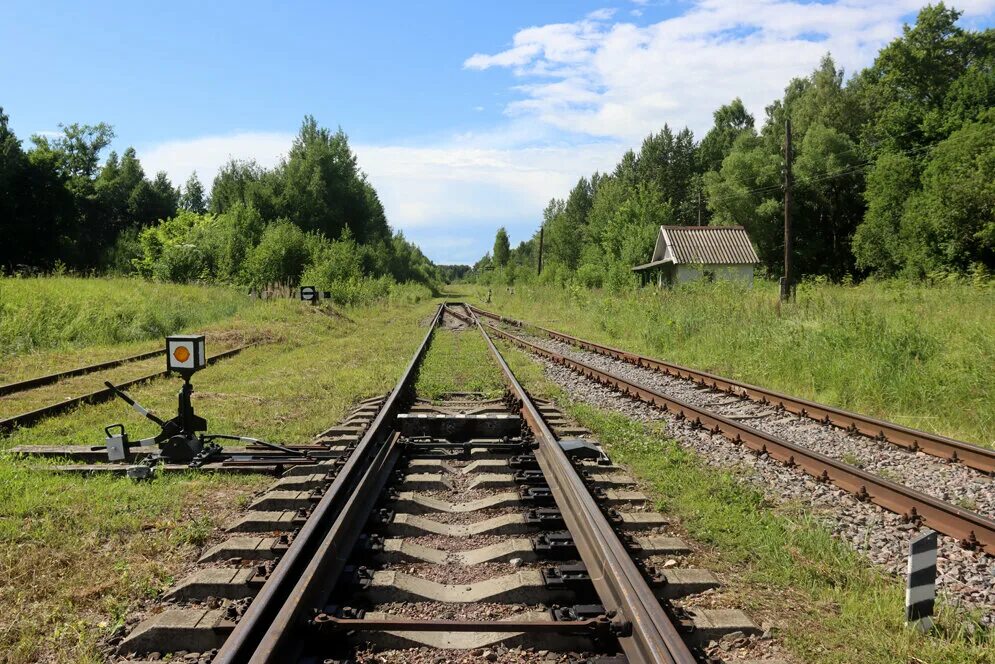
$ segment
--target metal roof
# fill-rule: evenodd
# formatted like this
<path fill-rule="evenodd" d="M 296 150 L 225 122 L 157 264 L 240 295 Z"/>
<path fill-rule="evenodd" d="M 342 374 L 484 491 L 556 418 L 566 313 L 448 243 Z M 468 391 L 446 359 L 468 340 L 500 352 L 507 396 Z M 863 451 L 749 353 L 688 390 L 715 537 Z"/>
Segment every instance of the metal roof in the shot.
<path fill-rule="evenodd" d="M 742 226 L 661 226 L 660 232 L 669 254 L 668 259 L 675 264 L 756 264 L 760 262 L 746 231 Z M 660 260 L 655 254 L 654 259 Z"/>

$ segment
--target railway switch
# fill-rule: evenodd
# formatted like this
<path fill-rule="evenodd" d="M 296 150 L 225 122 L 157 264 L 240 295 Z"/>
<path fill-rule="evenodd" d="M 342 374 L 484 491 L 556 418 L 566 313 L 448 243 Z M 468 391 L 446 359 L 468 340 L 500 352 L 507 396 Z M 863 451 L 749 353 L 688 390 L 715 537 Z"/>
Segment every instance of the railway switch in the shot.
<path fill-rule="evenodd" d="M 239 441 L 267 448 L 291 459 L 308 458 L 308 454 L 253 438 L 223 434 L 207 434 L 207 421 L 195 413 L 192 402 L 193 387 L 190 381 L 194 373 L 206 366 L 206 344 L 204 335 L 174 335 L 166 338 L 167 370 L 181 375 L 183 383 L 179 392 L 177 415 L 169 420 L 164 420 L 151 412 L 111 382 L 105 381 L 107 387 L 136 411 L 159 427 L 161 432 L 152 437 L 135 441 L 130 440 L 123 424 L 114 424 L 105 428 L 105 445 L 109 461 L 127 461 L 130 450 L 137 447 L 158 447 L 158 453 L 150 455 L 142 462 L 147 471 L 129 469 L 128 475 L 138 478 L 148 478 L 157 463 L 186 464 L 195 469 L 209 463 L 233 458 L 216 441 L 221 439 Z"/>

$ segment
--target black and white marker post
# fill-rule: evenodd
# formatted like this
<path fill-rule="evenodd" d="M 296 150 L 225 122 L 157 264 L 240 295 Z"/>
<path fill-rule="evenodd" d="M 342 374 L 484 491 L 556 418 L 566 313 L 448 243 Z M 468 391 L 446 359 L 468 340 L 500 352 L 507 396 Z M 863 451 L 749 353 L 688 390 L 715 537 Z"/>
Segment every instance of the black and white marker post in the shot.
<path fill-rule="evenodd" d="M 930 529 L 910 542 L 907 572 L 908 576 L 906 596 L 906 624 L 926 633 L 934 626 L 932 618 L 934 610 L 938 534 Z"/>
<path fill-rule="evenodd" d="M 319 294 L 317 290 L 314 286 L 300 286 L 300 301 L 309 302 L 313 305 L 318 303 Z"/>

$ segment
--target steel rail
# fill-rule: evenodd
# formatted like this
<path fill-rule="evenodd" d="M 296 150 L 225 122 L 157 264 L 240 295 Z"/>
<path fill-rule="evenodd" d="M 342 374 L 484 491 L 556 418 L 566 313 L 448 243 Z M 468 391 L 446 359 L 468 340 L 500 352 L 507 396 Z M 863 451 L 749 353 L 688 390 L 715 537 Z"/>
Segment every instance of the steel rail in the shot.
<path fill-rule="evenodd" d="M 45 417 L 61 413 L 81 404 L 94 404 L 110 400 L 115 397 L 115 391 L 109 388 L 102 388 L 95 391 L 36 409 L 0 420 L 0 433 L 6 433 L 17 427 L 31 424 Z M 170 374 L 168 369 L 141 376 L 116 385 L 117 389 L 123 389 Z M 255 344 L 251 343 L 246 345 L 225 351 L 208 358 L 206 362 L 209 366 L 220 360 L 233 356 Z"/>
<path fill-rule="evenodd" d="M 64 379 L 87 374 L 119 366 L 123 364 L 152 358 L 165 353 L 164 349 L 146 352 L 123 358 L 93 364 L 64 371 L 31 378 L 0 386 L 0 396 L 27 390 L 54 383 Z"/>
<path fill-rule="evenodd" d="M 917 451 L 948 460 L 957 461 L 977 470 L 995 475 L 995 451 L 944 436 L 914 429 L 831 406 L 783 394 L 764 388 L 616 348 L 480 309 L 471 305 L 466 305 L 469 309 L 482 316 L 518 327 L 531 327 L 556 340 L 641 367 L 661 372 L 674 377 L 692 381 L 703 386 L 778 407 L 797 415 L 830 424 L 896 445 L 912 451 Z"/>
<path fill-rule="evenodd" d="M 612 618 L 620 644 L 630 662 L 689 664 L 696 661 L 663 608 L 585 485 L 527 393 L 515 376 L 479 320 L 474 320 L 476 326 L 483 336 L 493 357 L 499 366 L 513 398 L 521 404 L 521 415 L 532 431 L 538 444 L 536 458 L 585 565 L 601 601 Z"/>
<path fill-rule="evenodd" d="M 549 350 L 488 323 L 487 327 L 499 336 L 523 348 L 573 370 L 604 385 L 610 386 L 632 397 L 674 413 L 678 417 L 758 452 L 764 453 L 791 466 L 797 466 L 814 477 L 831 482 L 841 488 L 888 510 L 924 524 L 946 535 L 956 538 L 967 548 L 979 548 L 995 556 L 995 520 L 942 501 L 760 430 L 659 392 L 647 386 Z"/>
<path fill-rule="evenodd" d="M 388 473 L 380 472 L 389 465 L 388 450 L 395 450 L 396 446 L 387 442 L 398 409 L 415 379 L 418 369 L 440 320 L 444 308 L 440 305 L 425 337 L 394 388 L 385 400 L 376 417 L 276 566 L 213 660 L 215 664 L 241 664 L 245 662 L 277 662 L 292 661 L 279 652 L 294 636 L 303 612 L 311 608 L 306 604 L 316 590 L 310 586 L 323 587 L 315 578 L 319 571 L 329 572 L 319 581 L 335 583 L 339 575 L 330 573 L 331 566 L 350 553 L 342 545 L 344 531 L 354 526 L 358 508 L 369 510 L 373 500 L 367 499 L 365 504 L 357 501 L 358 495 L 369 495 L 373 481 L 386 482 Z"/>

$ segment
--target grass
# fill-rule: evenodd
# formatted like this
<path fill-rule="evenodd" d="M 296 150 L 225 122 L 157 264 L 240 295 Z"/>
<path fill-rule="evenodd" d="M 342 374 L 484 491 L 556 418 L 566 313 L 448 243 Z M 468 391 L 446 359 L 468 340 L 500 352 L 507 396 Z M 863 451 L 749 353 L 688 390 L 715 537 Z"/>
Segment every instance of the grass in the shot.
<path fill-rule="evenodd" d="M 79 408 L 0 439 L 0 662 L 104 662 L 99 644 L 137 607 L 161 594 L 205 547 L 220 538 L 220 527 L 254 492 L 272 483 L 271 477 L 184 474 L 139 484 L 120 478 L 86 478 L 46 473 L 43 462 L 16 458 L 1 451 L 24 444 L 101 444 L 105 424 L 124 421 L 133 435 L 151 435 L 153 427 L 120 401 Z M 285 443 L 305 442 L 337 421 L 359 400 L 391 389 L 427 330 L 419 324 L 433 309 L 429 302 L 350 309 L 333 316 L 294 301 L 257 302 L 205 323 L 188 323 L 208 335 L 208 354 L 250 338 L 266 342 L 196 374 L 194 404 L 214 432 L 239 433 Z M 160 416 L 174 413 L 179 380 L 157 379 L 130 392 Z M 31 356 L 34 367 L 47 371 L 64 368 L 62 351 L 36 350 Z M 115 357 L 132 344 L 104 345 Z M 147 286 L 142 282 L 128 282 L 129 291 Z M 33 286 L 32 280 L 20 280 L 22 287 Z M 216 297 L 225 298 L 228 291 L 220 288 Z M 46 339 L 60 336 L 45 332 Z"/>
<path fill-rule="evenodd" d="M 616 295 L 598 291 L 521 286 L 494 289 L 491 310 L 590 339 L 922 429 L 987 446 L 995 446 L 995 384 L 990 378 L 995 372 L 995 285 L 948 284 L 931 286 L 903 283 L 866 283 L 856 286 L 801 284 L 795 303 L 779 305 L 776 284 L 758 280 L 751 289 L 729 282 L 701 283 L 670 290 L 645 289 Z M 483 304 L 484 288 L 461 286 L 462 294 Z"/>
<path fill-rule="evenodd" d="M 797 504 L 771 505 L 759 492 L 741 483 L 738 473 L 716 470 L 663 434 L 656 426 L 638 423 L 623 416 L 570 401 L 558 387 L 545 380 L 538 365 L 522 352 L 502 343 L 502 351 L 522 383 L 534 394 L 554 398 L 568 413 L 595 433 L 615 461 L 630 468 L 662 511 L 675 520 L 677 527 L 705 549 L 704 564 L 724 576 L 733 603 L 755 617 L 778 625 L 785 647 L 801 662 L 816 664 L 850 664 L 856 662 L 974 664 L 995 662 L 995 634 L 979 632 L 973 636 L 966 617 L 941 604 L 938 616 L 939 635 L 926 637 L 904 627 L 904 583 L 877 570 L 846 545 L 834 539 L 828 530 Z"/>
<path fill-rule="evenodd" d="M 36 350 L 53 349 L 68 351 L 85 347 L 93 353 L 91 362 L 109 358 L 99 357 L 108 345 L 118 346 L 115 352 L 133 347 L 118 345 L 151 340 L 158 343 L 164 335 L 232 316 L 242 310 L 260 304 L 235 289 L 211 286 L 163 284 L 123 278 L 33 277 L 0 277 L 0 363 Z"/>
<path fill-rule="evenodd" d="M 489 355 L 484 339 L 476 330 L 454 331 L 440 327 L 436 332 L 419 372 L 416 388 L 419 397 L 436 400 L 448 393 L 461 392 L 480 392 L 488 399 L 500 397 L 505 392 L 500 371 Z"/>

